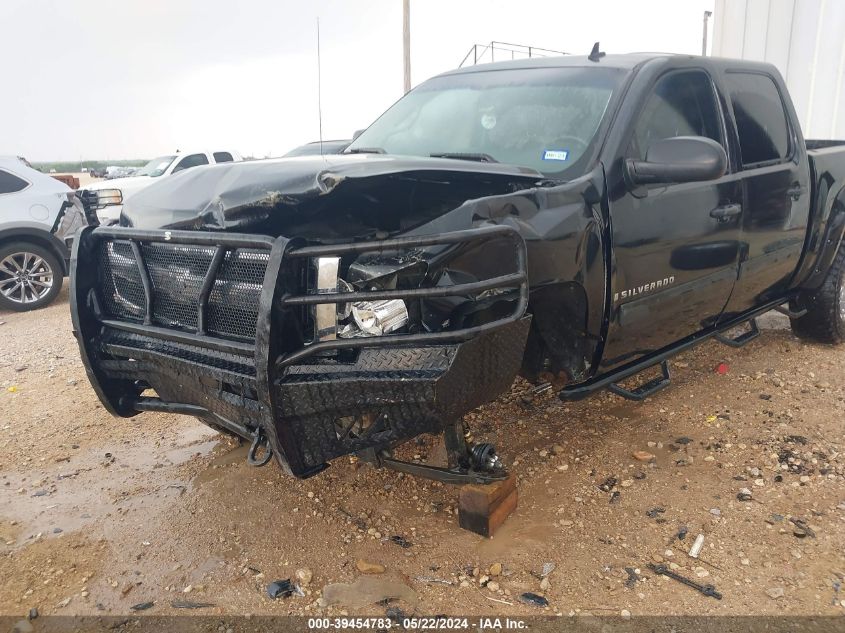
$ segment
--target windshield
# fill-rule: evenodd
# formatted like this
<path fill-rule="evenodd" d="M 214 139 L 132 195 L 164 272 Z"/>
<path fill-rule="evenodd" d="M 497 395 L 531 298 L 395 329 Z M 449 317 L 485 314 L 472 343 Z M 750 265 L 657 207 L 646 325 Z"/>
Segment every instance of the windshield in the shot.
<path fill-rule="evenodd" d="M 587 170 L 596 140 L 597 132 L 613 92 L 622 79 L 623 70 L 595 68 L 535 68 L 527 69 L 478 72 L 437 77 L 419 86 L 396 103 L 351 144 L 346 152 L 384 152 L 390 154 L 421 156 L 462 154 L 467 159 L 494 161 L 532 168 L 544 174 L 575 176 Z"/>
<path fill-rule="evenodd" d="M 161 156 L 150 161 L 134 174 L 138 176 L 147 176 L 156 177 L 162 175 L 177 156 L 174 155 L 167 156 Z"/>

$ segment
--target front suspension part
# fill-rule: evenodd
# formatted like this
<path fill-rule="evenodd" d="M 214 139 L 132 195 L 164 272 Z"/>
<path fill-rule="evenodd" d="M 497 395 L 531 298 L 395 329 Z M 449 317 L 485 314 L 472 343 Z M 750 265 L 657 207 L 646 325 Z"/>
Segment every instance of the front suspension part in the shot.
<path fill-rule="evenodd" d="M 508 475 L 493 445 L 489 443 L 473 443 L 471 433 L 465 432 L 462 422 L 454 422 L 444 427 L 444 439 L 447 452 L 448 467 L 441 467 L 402 461 L 393 458 L 391 451 L 365 452 L 359 455 L 366 461 L 370 461 L 377 467 L 383 467 L 413 475 L 449 484 L 465 484 L 469 483 L 488 484 L 506 479 Z"/>

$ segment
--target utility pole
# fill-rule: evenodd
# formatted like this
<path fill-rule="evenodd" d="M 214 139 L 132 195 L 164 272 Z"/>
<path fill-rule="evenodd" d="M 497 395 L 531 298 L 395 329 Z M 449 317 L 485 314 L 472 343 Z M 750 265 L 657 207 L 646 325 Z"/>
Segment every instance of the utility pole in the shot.
<path fill-rule="evenodd" d="M 702 57 L 707 55 L 708 25 L 708 19 L 712 16 L 712 12 L 705 10 L 703 16 L 703 23 L 702 46 Z"/>
<path fill-rule="evenodd" d="M 411 75 L 410 52 L 410 0 L 403 0 L 403 52 L 404 74 L 404 93 L 410 92 L 411 87 Z"/>

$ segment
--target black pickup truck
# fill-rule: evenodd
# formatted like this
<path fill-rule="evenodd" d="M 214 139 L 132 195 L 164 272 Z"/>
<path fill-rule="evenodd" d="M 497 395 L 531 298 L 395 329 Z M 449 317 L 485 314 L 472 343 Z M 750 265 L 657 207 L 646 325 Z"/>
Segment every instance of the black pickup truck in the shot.
<path fill-rule="evenodd" d="M 797 335 L 833 345 L 845 338 L 845 188 L 845 142 L 805 141 L 783 80 L 771 64 L 673 55 L 604 55 L 595 49 L 592 55 L 515 61 L 456 70 L 428 80 L 402 98 L 338 155 L 231 163 L 189 170 L 142 191 L 125 205 L 119 227 L 84 228 L 74 244 L 72 284 L 73 323 L 90 380 L 107 409 L 119 417 L 160 410 L 197 416 L 210 426 L 252 440 L 248 460 L 255 465 L 275 459 L 298 478 L 317 474 L 335 457 L 353 453 L 376 464 L 451 482 L 496 480 L 503 472 L 493 447 L 469 441 L 460 421 L 464 414 L 508 389 L 518 372 L 533 380 L 552 375 L 561 398 L 580 398 L 602 387 L 638 400 L 669 384 L 668 357 L 711 336 L 737 346 L 759 334 L 753 317 L 775 308 L 787 314 Z M 441 468 L 394 459 L 392 448 L 418 434 L 445 432 L 450 464 Z M 622 387 L 619 382 L 650 367 L 663 372 L 639 386 Z"/>

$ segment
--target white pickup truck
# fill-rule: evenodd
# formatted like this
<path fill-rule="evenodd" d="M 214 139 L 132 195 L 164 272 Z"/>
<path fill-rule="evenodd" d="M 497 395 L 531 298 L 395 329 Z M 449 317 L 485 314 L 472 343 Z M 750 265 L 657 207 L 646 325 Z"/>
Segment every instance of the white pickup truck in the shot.
<path fill-rule="evenodd" d="M 96 192 L 95 207 L 100 224 L 106 226 L 118 223 L 122 209 L 125 200 L 150 184 L 170 175 L 195 166 L 243 161 L 241 155 L 233 151 L 198 151 L 186 152 L 178 151 L 173 154 L 158 157 L 150 161 L 133 176 L 108 180 L 89 184 L 83 190 L 83 196 L 88 192 Z M 86 199 L 94 198 L 89 193 Z"/>

